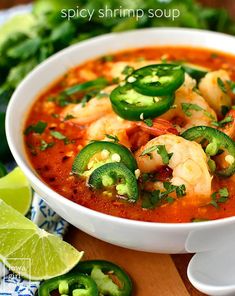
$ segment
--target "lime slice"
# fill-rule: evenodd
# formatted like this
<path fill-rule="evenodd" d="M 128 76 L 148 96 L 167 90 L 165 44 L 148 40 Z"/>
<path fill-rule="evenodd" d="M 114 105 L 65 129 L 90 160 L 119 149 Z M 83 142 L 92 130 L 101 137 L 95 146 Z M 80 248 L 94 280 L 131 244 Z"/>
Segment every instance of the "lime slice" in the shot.
<path fill-rule="evenodd" d="M 9 205 L 24 215 L 27 213 L 30 207 L 32 198 L 32 191 L 29 183 L 27 179 L 20 168 L 16 167 L 12 172 L 5 176 L 1 178 L 0 179 L 0 199 L 1 199 Z"/>
<path fill-rule="evenodd" d="M 72 246 L 62 240 L 58 237 L 48 233 L 44 230 L 40 229 L 31 221 L 9 206 L 0 199 L 0 259 L 8 268 L 21 276 L 30 280 L 40 280 L 52 278 L 66 273 L 72 269 L 79 261 L 83 255 L 83 252 L 79 252 Z"/>

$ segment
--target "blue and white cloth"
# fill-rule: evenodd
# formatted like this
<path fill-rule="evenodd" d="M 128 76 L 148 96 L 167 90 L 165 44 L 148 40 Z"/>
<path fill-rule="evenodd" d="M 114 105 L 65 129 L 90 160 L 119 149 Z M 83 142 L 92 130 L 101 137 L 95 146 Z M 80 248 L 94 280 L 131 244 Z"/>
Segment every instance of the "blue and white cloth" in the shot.
<path fill-rule="evenodd" d="M 35 193 L 34 196 L 30 212 L 28 216 L 31 220 L 41 228 L 42 228 L 49 232 L 62 237 L 66 231 L 68 226 L 68 223 L 56 214 L 52 209 L 48 207 L 46 203 Z M 35 281 L 28 281 L 12 273 L 7 269 L 0 262 L 0 296 L 33 296 L 36 292 L 40 283 Z"/>

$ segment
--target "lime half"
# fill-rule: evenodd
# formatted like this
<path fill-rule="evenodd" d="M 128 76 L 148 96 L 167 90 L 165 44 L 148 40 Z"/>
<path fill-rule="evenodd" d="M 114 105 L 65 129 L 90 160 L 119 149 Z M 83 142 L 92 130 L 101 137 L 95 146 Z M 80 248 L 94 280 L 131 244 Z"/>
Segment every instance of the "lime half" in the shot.
<path fill-rule="evenodd" d="M 32 198 L 32 191 L 29 183 L 22 170 L 18 167 L 11 172 L 7 175 L 1 178 L 0 179 L 0 199 L 1 199 L 9 205 L 11 206 L 22 214 L 25 215 L 28 211 L 30 207 Z"/>
<path fill-rule="evenodd" d="M 0 199 L 0 259 L 8 268 L 21 276 L 30 280 L 40 280 L 52 278 L 66 273 L 72 269 L 79 261 L 83 255 L 83 252 L 77 251 L 74 247 L 60 239 L 59 237 L 48 233 L 44 230 L 38 228 L 33 222 L 26 218 L 17 211 L 9 206 Z"/>

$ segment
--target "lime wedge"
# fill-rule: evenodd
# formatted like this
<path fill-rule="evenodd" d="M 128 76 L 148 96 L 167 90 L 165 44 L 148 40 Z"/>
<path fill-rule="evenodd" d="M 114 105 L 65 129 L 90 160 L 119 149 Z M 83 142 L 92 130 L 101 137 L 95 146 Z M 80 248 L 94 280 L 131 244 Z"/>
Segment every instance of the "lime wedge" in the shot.
<path fill-rule="evenodd" d="M 16 167 L 12 172 L 5 176 L 1 178 L 0 179 L 0 199 L 1 199 L 9 205 L 11 206 L 22 214 L 25 215 L 28 211 L 30 207 L 32 198 L 32 191 L 29 183 L 27 179 L 20 168 Z"/>
<path fill-rule="evenodd" d="M 26 218 L 17 211 L 9 206 L 0 199 L 0 259 L 8 268 L 21 276 L 30 280 L 40 280 L 52 278 L 66 273 L 72 269 L 79 261 L 83 255 L 83 252 L 79 252 L 75 248 L 58 237 L 48 233 L 44 230 L 38 228 L 33 222 Z"/>

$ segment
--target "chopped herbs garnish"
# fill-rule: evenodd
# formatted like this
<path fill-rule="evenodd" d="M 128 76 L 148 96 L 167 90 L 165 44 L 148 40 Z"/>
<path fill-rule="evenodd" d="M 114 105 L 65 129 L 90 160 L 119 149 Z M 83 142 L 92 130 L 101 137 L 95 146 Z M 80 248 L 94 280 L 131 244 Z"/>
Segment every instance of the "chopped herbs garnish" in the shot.
<path fill-rule="evenodd" d="M 73 119 L 76 117 L 71 114 L 67 114 L 64 118 L 64 121 L 71 120 L 69 119 Z"/>
<path fill-rule="evenodd" d="M 59 114 L 53 113 L 50 115 L 54 118 L 59 118 Z"/>
<path fill-rule="evenodd" d="M 118 143 L 119 142 L 119 138 L 115 135 L 113 135 L 105 134 L 106 137 L 112 140 L 113 140 L 114 143 Z"/>
<path fill-rule="evenodd" d="M 190 221 L 192 222 L 196 222 L 194 223 L 198 222 L 202 222 L 211 221 L 209 219 L 203 218 L 194 218 Z"/>
<path fill-rule="evenodd" d="M 212 193 L 211 197 L 212 199 L 210 203 L 208 203 L 216 208 L 219 208 L 219 203 L 223 203 L 227 202 L 227 201 L 229 197 L 229 193 L 227 188 L 225 187 L 220 189 L 219 190 L 219 191 Z"/>
<path fill-rule="evenodd" d="M 57 131 L 51 131 L 50 134 L 55 138 L 59 140 L 63 140 L 65 145 L 67 145 L 74 142 L 74 141 L 69 140 L 66 136 L 61 133 Z"/>
<path fill-rule="evenodd" d="M 225 93 L 227 93 L 227 90 L 225 84 L 219 76 L 217 79 L 217 83 L 221 90 Z"/>
<path fill-rule="evenodd" d="M 218 58 L 218 54 L 214 53 L 212 53 L 211 56 L 211 58 Z"/>
<path fill-rule="evenodd" d="M 173 153 L 168 153 L 165 147 L 165 145 L 154 145 L 156 146 L 152 146 L 144 150 L 141 154 L 141 156 L 148 155 L 151 159 L 152 157 L 151 152 L 155 151 L 155 149 L 160 156 L 161 156 L 163 164 L 168 165 L 169 163 L 170 158 L 172 157 Z"/>
<path fill-rule="evenodd" d="M 114 57 L 115 56 L 109 55 L 105 55 L 107 56 L 104 56 L 100 59 L 105 62 L 109 62 L 113 61 Z"/>
<path fill-rule="evenodd" d="M 152 127 L 153 125 L 153 121 L 150 119 L 145 119 L 144 122 L 147 126 Z"/>
<path fill-rule="evenodd" d="M 228 80 L 227 82 L 233 94 L 235 94 L 235 82 Z"/>
<path fill-rule="evenodd" d="M 47 126 L 47 123 L 42 121 L 38 121 L 38 123 L 37 124 L 28 126 L 25 130 L 24 133 L 26 135 L 30 134 L 32 132 L 36 133 L 41 134 L 43 133 Z"/>
<path fill-rule="evenodd" d="M 143 199 L 142 206 L 143 208 L 152 209 L 153 209 L 162 205 L 162 204 L 169 203 L 173 203 L 175 200 L 175 198 L 168 195 L 174 192 L 178 198 L 182 197 L 186 195 L 186 188 L 184 184 L 177 186 L 173 185 L 169 182 L 163 182 L 163 185 L 165 189 L 165 191 L 156 190 L 151 192 L 144 191 L 143 195 Z"/>
<path fill-rule="evenodd" d="M 197 104 L 185 103 L 181 103 L 181 106 L 182 110 L 185 114 L 185 115 L 189 117 L 193 115 L 192 114 L 190 111 L 190 110 L 199 111 L 203 111 L 204 109 L 198 105 Z"/>
<path fill-rule="evenodd" d="M 50 134 L 55 138 L 59 140 L 65 140 L 67 137 L 61 133 L 57 131 L 51 131 Z"/>
<path fill-rule="evenodd" d="M 46 141 L 42 140 L 41 139 L 41 144 L 39 148 L 40 148 L 41 151 L 44 151 L 49 148 L 54 146 L 55 143 L 53 142 L 47 143 Z"/>
<path fill-rule="evenodd" d="M 112 79 L 112 83 L 114 84 L 118 84 L 120 81 L 119 77 L 116 77 Z"/>
<path fill-rule="evenodd" d="M 196 104 L 186 103 L 181 103 L 181 106 L 182 110 L 185 114 L 185 115 L 189 117 L 192 116 L 192 112 L 190 112 L 190 110 L 197 111 L 203 111 L 203 114 L 209 118 L 213 120 L 215 120 L 215 117 L 210 113 L 204 109 L 200 106 Z"/>
<path fill-rule="evenodd" d="M 131 75 L 133 73 L 134 69 L 134 68 L 128 65 L 126 66 L 125 67 L 121 73 L 122 74 L 126 75 L 127 76 Z"/>
<path fill-rule="evenodd" d="M 218 121 L 212 121 L 211 124 L 217 127 L 223 127 L 228 123 L 232 122 L 233 121 L 233 117 L 230 115 L 226 117 L 222 120 L 217 122 Z"/>

